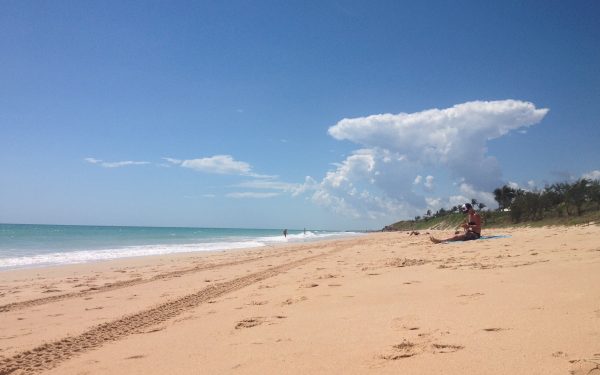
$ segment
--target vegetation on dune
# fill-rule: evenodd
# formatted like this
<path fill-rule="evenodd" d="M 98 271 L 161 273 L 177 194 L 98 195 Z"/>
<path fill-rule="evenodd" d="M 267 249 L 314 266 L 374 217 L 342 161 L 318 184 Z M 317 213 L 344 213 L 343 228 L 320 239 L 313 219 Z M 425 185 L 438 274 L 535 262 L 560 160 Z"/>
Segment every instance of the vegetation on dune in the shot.
<path fill-rule="evenodd" d="M 474 199 L 470 200 L 473 207 L 479 209 L 485 226 L 490 227 L 498 227 L 520 225 L 536 226 L 553 225 L 568 225 L 581 224 L 600 221 L 600 181 L 582 178 L 572 183 L 564 182 L 549 185 L 540 190 L 528 191 L 505 185 L 492 191 L 499 208 L 495 210 L 486 210 L 485 204 L 479 203 Z M 435 213 L 429 210 L 422 216 L 418 216 L 411 220 L 400 221 L 385 227 L 383 231 L 433 229 L 452 229 L 460 225 L 465 219 L 464 214 L 460 213 L 460 207 L 455 206 L 448 209 L 442 208 Z"/>

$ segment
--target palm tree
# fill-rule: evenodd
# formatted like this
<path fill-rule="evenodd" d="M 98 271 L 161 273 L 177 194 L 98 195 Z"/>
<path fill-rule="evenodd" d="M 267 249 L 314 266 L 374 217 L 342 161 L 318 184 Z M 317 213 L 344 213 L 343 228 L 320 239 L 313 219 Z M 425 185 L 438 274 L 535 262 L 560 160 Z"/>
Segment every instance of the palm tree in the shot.
<path fill-rule="evenodd" d="M 589 197 L 591 201 L 596 203 L 597 205 L 597 210 L 600 210 L 600 181 L 598 180 L 592 180 L 588 188 L 589 193 Z"/>
<path fill-rule="evenodd" d="M 568 183 L 563 182 L 561 183 L 556 183 L 550 186 L 551 191 L 553 191 L 556 195 L 555 199 L 558 203 L 557 206 L 559 209 L 559 215 L 561 215 L 562 209 L 565 209 L 567 215 L 570 215 L 568 200 L 566 198 L 567 191 L 569 190 L 570 186 Z"/>
<path fill-rule="evenodd" d="M 570 203 L 576 207 L 577 213 L 578 216 L 582 214 L 582 207 L 586 200 L 587 196 L 587 188 L 590 182 L 591 181 L 587 179 L 583 178 L 577 181 L 568 187 L 565 196 L 566 200 Z"/>
<path fill-rule="evenodd" d="M 498 202 L 499 210 L 509 208 L 511 204 L 516 196 L 516 190 L 508 185 L 504 185 L 502 188 L 498 188 L 494 190 L 494 199 Z"/>

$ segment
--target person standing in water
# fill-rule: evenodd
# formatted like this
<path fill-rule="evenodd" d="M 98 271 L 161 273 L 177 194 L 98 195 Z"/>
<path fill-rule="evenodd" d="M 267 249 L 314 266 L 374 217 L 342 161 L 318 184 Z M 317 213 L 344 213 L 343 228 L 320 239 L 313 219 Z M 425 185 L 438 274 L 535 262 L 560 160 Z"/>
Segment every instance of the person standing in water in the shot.
<path fill-rule="evenodd" d="M 468 214 L 468 218 L 466 222 L 461 225 L 465 231 L 464 233 L 447 239 L 438 239 L 430 235 L 430 240 L 435 243 L 439 243 L 453 241 L 462 241 L 475 240 L 481 238 L 481 218 L 479 214 L 475 211 L 470 203 L 466 203 L 461 207 L 461 211 L 466 214 Z"/>
<path fill-rule="evenodd" d="M 287 231 L 288 233 L 287 229 L 284 229 L 283 232 L 284 237 L 287 237 Z"/>

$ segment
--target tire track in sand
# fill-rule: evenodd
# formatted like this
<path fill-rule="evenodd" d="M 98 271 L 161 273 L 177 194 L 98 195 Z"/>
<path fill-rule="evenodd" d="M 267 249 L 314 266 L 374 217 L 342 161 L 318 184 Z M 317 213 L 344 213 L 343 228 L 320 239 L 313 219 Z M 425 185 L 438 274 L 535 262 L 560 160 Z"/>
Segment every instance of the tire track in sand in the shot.
<path fill-rule="evenodd" d="M 265 256 L 258 256 L 253 258 L 221 263 L 200 266 L 169 272 L 159 274 L 147 279 L 139 278 L 111 283 L 106 285 L 91 288 L 80 291 L 45 297 L 43 297 L 0 305 L 0 313 L 12 311 L 46 304 L 79 297 L 120 289 L 147 283 L 159 280 L 163 280 L 201 271 L 210 270 L 249 263 L 264 259 L 275 257 L 280 257 L 289 254 L 291 251 Z"/>
<path fill-rule="evenodd" d="M 82 353 L 99 347 L 108 342 L 118 340 L 132 334 L 139 333 L 144 329 L 164 322 L 182 313 L 210 300 L 280 274 L 287 271 L 338 251 L 339 248 L 328 252 L 304 258 L 260 271 L 228 281 L 215 284 L 202 289 L 196 292 L 137 313 L 125 316 L 113 321 L 95 326 L 79 335 L 44 344 L 31 350 L 25 351 L 0 361 L 0 375 L 8 375 L 20 369 L 26 373 L 34 373 L 53 368 L 62 362 Z"/>

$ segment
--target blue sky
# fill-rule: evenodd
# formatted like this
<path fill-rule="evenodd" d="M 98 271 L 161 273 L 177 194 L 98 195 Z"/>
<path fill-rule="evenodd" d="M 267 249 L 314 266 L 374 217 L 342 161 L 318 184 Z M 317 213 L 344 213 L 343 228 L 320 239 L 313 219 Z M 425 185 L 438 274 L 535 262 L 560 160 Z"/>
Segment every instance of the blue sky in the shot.
<path fill-rule="evenodd" d="M 2 1 L 0 13 L 0 222 L 23 223 L 289 228 L 376 229 L 396 221 L 475 198 L 493 206 L 492 189 L 506 182 L 530 189 L 583 176 L 599 177 L 600 103 L 600 4 L 596 1 L 436 1 L 408 2 L 330 1 L 72 2 Z"/>

